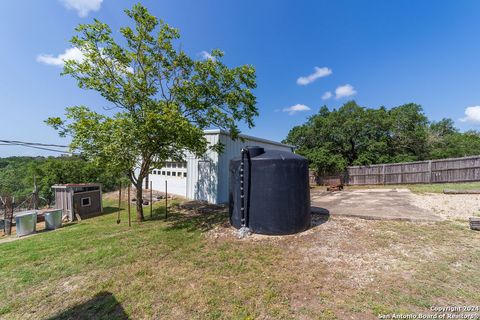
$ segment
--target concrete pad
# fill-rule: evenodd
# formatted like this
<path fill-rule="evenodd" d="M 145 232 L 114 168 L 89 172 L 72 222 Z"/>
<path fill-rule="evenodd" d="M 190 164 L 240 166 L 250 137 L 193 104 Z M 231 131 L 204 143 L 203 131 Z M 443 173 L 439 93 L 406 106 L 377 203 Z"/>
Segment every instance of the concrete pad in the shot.
<path fill-rule="evenodd" d="M 331 215 L 357 217 L 365 219 L 386 220 L 421 221 L 439 221 L 443 219 L 426 210 L 414 205 L 413 197 L 415 196 L 409 189 L 369 189 L 345 191 L 333 192 L 328 192 L 312 189 L 311 196 L 312 213 L 324 214 L 328 212 Z"/>

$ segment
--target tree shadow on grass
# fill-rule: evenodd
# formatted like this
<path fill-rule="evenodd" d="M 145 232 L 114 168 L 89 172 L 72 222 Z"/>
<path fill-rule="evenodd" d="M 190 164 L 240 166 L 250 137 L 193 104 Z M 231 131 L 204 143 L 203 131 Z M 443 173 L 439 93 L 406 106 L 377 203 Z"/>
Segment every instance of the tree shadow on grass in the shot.
<path fill-rule="evenodd" d="M 112 293 L 104 291 L 98 293 L 91 299 L 81 304 L 75 306 L 52 317 L 48 320 L 60 320 L 67 319 L 71 320 L 82 319 L 120 319 L 118 320 L 130 319 L 123 308 Z"/>
<path fill-rule="evenodd" d="M 170 223 L 164 230 L 178 230 L 197 231 L 206 232 L 218 226 L 227 228 L 230 226 L 229 219 L 228 209 L 224 206 L 208 204 L 203 202 L 191 201 L 180 205 L 175 205 L 169 208 L 168 217 L 167 221 Z M 317 207 L 312 207 L 311 227 L 309 229 L 317 227 L 327 222 L 330 217 L 330 213 L 328 209 Z M 147 220 L 165 220 L 165 207 L 154 209 L 152 219 L 146 216 Z"/>
<path fill-rule="evenodd" d="M 179 205 L 174 205 L 168 209 L 168 217 L 167 219 L 168 225 L 164 230 L 181 230 L 206 232 L 218 226 L 228 227 L 229 223 L 228 209 L 224 206 L 207 204 L 203 202 L 196 202 L 192 201 Z M 154 214 L 151 220 L 165 220 L 165 207 L 154 210 Z"/>
<path fill-rule="evenodd" d="M 118 211 L 118 207 L 110 206 L 106 206 L 108 207 L 103 207 L 103 215 L 111 214 L 113 213 L 117 213 Z M 122 209 L 123 211 L 123 208 Z"/>

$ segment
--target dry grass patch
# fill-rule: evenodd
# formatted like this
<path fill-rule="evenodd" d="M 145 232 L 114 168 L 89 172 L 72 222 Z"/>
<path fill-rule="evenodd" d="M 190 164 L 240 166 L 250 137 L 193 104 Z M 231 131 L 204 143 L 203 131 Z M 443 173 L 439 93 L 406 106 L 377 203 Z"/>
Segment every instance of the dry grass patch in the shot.
<path fill-rule="evenodd" d="M 228 224 L 225 208 L 175 208 L 169 221 L 163 221 L 163 208 L 158 205 L 153 219 L 127 228 L 125 212 L 122 213 L 122 224 L 117 226 L 114 208 L 107 208 L 108 214 L 54 232 L 0 245 L 0 278 L 9 280 L 0 282 L 0 318 L 11 319 L 78 319 L 83 318 L 188 319 L 340 319 L 351 318 L 374 319 L 378 313 L 409 311 L 427 311 L 430 305 L 473 304 L 480 301 L 480 233 L 468 230 L 465 224 L 447 221 L 435 224 L 416 224 L 405 222 L 371 221 L 356 219 L 314 217 L 315 227 L 298 235 L 274 237 L 256 235 L 239 240 Z"/>

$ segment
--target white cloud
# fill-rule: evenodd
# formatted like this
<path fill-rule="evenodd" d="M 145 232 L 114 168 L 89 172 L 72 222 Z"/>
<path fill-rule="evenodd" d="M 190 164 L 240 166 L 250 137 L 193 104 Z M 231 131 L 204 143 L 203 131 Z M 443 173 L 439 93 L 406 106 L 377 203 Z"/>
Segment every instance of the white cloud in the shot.
<path fill-rule="evenodd" d="M 103 1 L 104 0 L 61 0 L 61 1 L 66 8 L 70 10 L 72 9 L 77 11 L 78 16 L 83 18 L 87 16 L 88 15 L 90 11 L 98 11 L 100 8 Z"/>
<path fill-rule="evenodd" d="M 322 100 L 327 100 L 331 98 L 333 96 L 331 92 L 330 91 L 326 91 L 322 96 Z"/>
<path fill-rule="evenodd" d="M 335 89 L 335 98 L 338 99 L 355 95 L 357 93 L 353 86 L 349 85 L 351 84 L 345 84 L 347 85 L 340 86 Z"/>
<path fill-rule="evenodd" d="M 290 107 L 281 109 L 284 112 L 288 112 L 289 115 L 292 115 L 298 112 L 308 111 L 311 110 L 308 106 L 301 104 L 297 104 Z"/>
<path fill-rule="evenodd" d="M 65 52 L 56 56 L 54 56 L 50 54 L 41 54 L 37 56 L 37 61 L 45 64 L 59 66 L 63 66 L 66 59 L 67 60 L 75 60 L 79 62 L 83 61 L 84 57 L 83 53 L 78 48 L 74 47 L 65 50 Z"/>
<path fill-rule="evenodd" d="M 472 106 L 466 108 L 464 113 L 465 115 L 465 117 L 460 119 L 461 122 L 468 122 L 476 124 L 480 124 L 480 106 Z"/>
<path fill-rule="evenodd" d="M 303 76 L 298 78 L 297 80 L 297 84 L 300 85 L 307 85 L 315 81 L 316 79 L 327 76 L 332 74 L 332 70 L 326 67 L 318 68 L 320 67 L 316 67 L 314 68 L 315 72 L 307 76 Z"/>
<path fill-rule="evenodd" d="M 202 59 L 206 60 L 210 60 L 214 61 L 216 60 L 215 57 L 213 57 L 209 52 L 205 51 L 202 51 L 198 54 L 200 55 Z"/>

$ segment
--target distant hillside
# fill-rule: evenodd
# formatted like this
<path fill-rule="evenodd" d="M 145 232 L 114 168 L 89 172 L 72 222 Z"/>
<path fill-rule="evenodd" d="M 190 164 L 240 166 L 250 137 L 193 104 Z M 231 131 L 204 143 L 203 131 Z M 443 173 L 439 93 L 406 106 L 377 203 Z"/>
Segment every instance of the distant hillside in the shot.
<path fill-rule="evenodd" d="M 119 184 L 120 174 L 108 170 L 97 166 L 79 157 L 16 157 L 0 158 L 0 195 L 11 194 L 16 197 L 23 198 L 29 195 L 33 190 L 35 178 L 40 197 L 47 203 L 53 201 L 53 194 L 50 187 L 54 184 L 89 182 L 101 182 L 106 192 L 112 190 Z"/>

